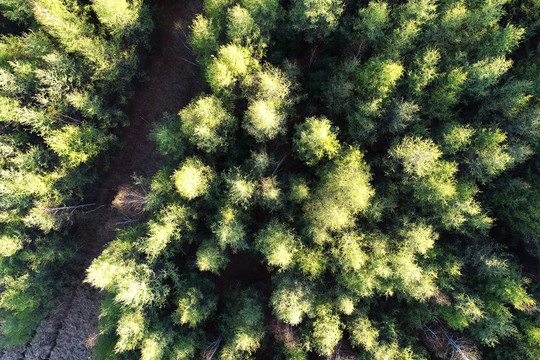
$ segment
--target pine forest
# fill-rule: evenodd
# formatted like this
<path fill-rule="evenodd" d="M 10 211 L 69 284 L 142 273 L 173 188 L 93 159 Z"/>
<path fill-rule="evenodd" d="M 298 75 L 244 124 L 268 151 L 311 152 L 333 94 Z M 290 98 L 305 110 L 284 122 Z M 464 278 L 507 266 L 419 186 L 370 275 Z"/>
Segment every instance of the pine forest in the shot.
<path fill-rule="evenodd" d="M 0 0 L 0 359 L 189 360 L 540 360 L 540 0 Z"/>

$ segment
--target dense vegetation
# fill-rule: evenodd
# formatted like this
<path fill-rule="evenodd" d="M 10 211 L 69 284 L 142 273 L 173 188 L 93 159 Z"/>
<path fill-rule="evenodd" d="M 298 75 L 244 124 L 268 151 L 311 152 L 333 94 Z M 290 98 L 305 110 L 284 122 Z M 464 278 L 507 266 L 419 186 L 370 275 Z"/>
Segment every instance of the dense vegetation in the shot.
<path fill-rule="evenodd" d="M 277 359 L 337 358 L 380 359 L 538 359 L 540 355 L 539 273 L 539 180 L 540 6 L 539 1 L 434 1 L 428 0 L 359 2 L 336 0 L 206 0 L 204 12 L 193 21 L 190 43 L 202 68 L 209 88 L 175 116 L 169 116 L 152 132 L 159 150 L 170 159 L 151 181 L 146 204 L 151 220 L 125 230 L 88 269 L 88 281 L 109 292 L 103 307 L 98 355 L 110 359 L 272 358 Z"/>
<path fill-rule="evenodd" d="M 147 185 L 151 191 L 145 199 L 147 221 L 124 229 L 88 269 L 87 282 L 105 291 L 96 356 L 105 359 L 377 359 L 540 359 L 540 272 L 540 166 L 540 2 L 536 0 L 429 0 L 389 1 L 301 0 L 205 0 L 204 11 L 193 20 L 189 43 L 201 67 L 208 88 L 177 114 L 167 114 L 151 133 L 158 150 L 168 159 Z M 143 45 L 151 24 L 141 2 L 123 0 L 82 2 L 54 0 L 17 1 L 0 0 L 5 16 L 1 53 L 1 225 L 3 330 L 9 343 L 25 342 L 35 313 L 42 309 L 69 245 L 63 236 L 68 213 L 53 209 L 80 203 L 84 186 L 92 179 L 90 169 L 111 141 L 110 128 L 124 121 L 120 110 L 137 67 L 135 50 Z"/>
<path fill-rule="evenodd" d="M 132 80 L 138 75 L 138 50 L 148 46 L 148 37 L 152 24 L 149 13 L 140 1 L 128 2 L 124 0 L 95 0 L 88 2 L 53 0 L 0 0 L 0 23 L 2 34 L 0 46 L 0 284 L 2 291 L 0 299 L 0 313 L 3 345 L 23 344 L 29 340 L 40 321 L 51 310 L 53 297 L 64 280 L 66 264 L 73 258 L 78 243 L 69 232 L 74 216 L 83 211 L 92 211 L 96 207 L 84 198 L 84 190 L 104 168 L 102 154 L 114 144 L 113 128 L 126 124 L 127 117 L 122 110 L 130 93 Z"/>

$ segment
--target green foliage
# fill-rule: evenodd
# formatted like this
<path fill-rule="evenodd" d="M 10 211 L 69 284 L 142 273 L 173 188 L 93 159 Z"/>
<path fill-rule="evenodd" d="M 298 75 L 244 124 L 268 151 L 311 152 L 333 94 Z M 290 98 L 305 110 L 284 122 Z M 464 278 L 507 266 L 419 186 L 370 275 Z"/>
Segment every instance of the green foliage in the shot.
<path fill-rule="evenodd" d="M 358 90 L 367 100 L 371 100 L 370 107 L 374 109 L 378 107 L 380 102 L 395 88 L 397 82 L 401 77 L 404 71 L 403 66 L 399 63 L 393 61 L 380 58 L 372 58 L 356 72 L 356 86 Z"/>
<path fill-rule="evenodd" d="M 475 137 L 475 146 L 474 157 L 470 161 L 469 165 L 471 174 L 474 178 L 482 182 L 485 182 L 493 177 L 498 175 L 506 169 L 512 166 L 514 162 L 512 156 L 505 151 L 507 146 L 503 143 L 506 139 L 506 135 L 498 129 L 494 131 L 486 129 L 482 129 L 482 131 L 478 132 Z"/>
<path fill-rule="evenodd" d="M 340 146 L 336 134 L 336 130 L 332 129 L 330 121 L 325 118 L 318 119 L 313 117 L 306 119 L 305 123 L 297 125 L 295 138 L 292 140 L 300 159 L 312 166 L 316 164 L 325 157 L 332 159 L 339 151 Z"/>
<path fill-rule="evenodd" d="M 247 46 L 252 42 L 257 42 L 260 36 L 260 29 L 251 16 L 248 10 L 245 9 L 238 5 L 228 10 L 227 25 L 227 38 L 233 43 L 241 44 L 245 42 Z"/>
<path fill-rule="evenodd" d="M 366 261 L 367 256 L 363 250 L 362 247 L 363 236 L 353 233 L 345 233 L 338 241 L 337 246 L 333 250 L 333 254 L 336 258 L 337 262 L 344 271 L 361 271 Z"/>
<path fill-rule="evenodd" d="M 178 307 L 175 313 L 176 321 L 183 325 L 185 324 L 192 328 L 196 327 L 210 315 L 212 314 L 216 307 L 216 299 L 211 295 L 212 283 L 207 281 L 200 283 L 196 283 L 187 281 L 179 287 Z"/>
<path fill-rule="evenodd" d="M 193 332 L 185 332 L 179 334 L 175 340 L 174 344 L 170 352 L 171 359 L 178 360 L 184 360 L 191 359 L 194 355 L 197 347 L 196 340 L 196 334 Z"/>
<path fill-rule="evenodd" d="M 229 206 L 225 206 L 221 210 L 218 216 L 218 220 L 213 224 L 212 229 L 219 245 L 224 250 L 229 246 L 234 253 L 239 250 L 248 248 L 246 240 L 245 226 L 242 222 L 240 212 Z"/>
<path fill-rule="evenodd" d="M 255 183 L 247 176 L 243 174 L 236 169 L 230 173 L 225 179 L 228 186 L 228 197 L 232 203 L 239 206 L 247 209 L 254 196 L 255 191 L 256 187 Z"/>
<path fill-rule="evenodd" d="M 116 332 L 119 338 L 119 339 L 115 347 L 115 352 L 120 353 L 128 350 L 132 350 L 136 348 L 144 337 L 144 334 L 146 326 L 144 316 L 138 312 L 125 312 L 119 319 Z"/>
<path fill-rule="evenodd" d="M 414 63 L 415 68 L 409 75 L 409 80 L 410 86 L 415 95 L 421 95 L 423 91 L 437 76 L 437 66 L 441 59 L 441 55 L 439 51 L 435 49 L 427 49 L 423 55 L 417 58 Z"/>
<path fill-rule="evenodd" d="M 26 239 L 19 233 L 15 229 L 5 228 L 0 236 L 0 256 L 5 257 L 10 257 L 23 248 L 23 243 Z"/>
<path fill-rule="evenodd" d="M 257 247 L 265 257 L 268 265 L 284 270 L 292 266 L 294 262 L 294 256 L 297 250 L 296 247 L 297 240 L 295 240 L 295 235 L 282 224 L 276 222 L 272 222 L 257 235 Z"/>
<path fill-rule="evenodd" d="M 196 260 L 197 266 L 200 271 L 208 271 L 212 273 L 219 274 L 220 270 L 224 268 L 227 264 L 230 261 L 224 252 L 218 245 L 207 240 L 201 244 L 196 254 Z"/>
<path fill-rule="evenodd" d="M 189 218 L 190 214 L 186 207 L 174 205 L 171 205 L 164 209 L 163 209 L 160 215 L 160 221 L 150 221 L 148 224 L 148 237 L 142 240 L 140 245 L 142 252 L 152 259 L 162 255 L 166 255 L 168 248 L 182 241 L 182 231 L 189 230 L 190 225 Z"/>
<path fill-rule="evenodd" d="M 43 298 L 49 299 L 52 295 L 47 283 L 40 284 L 32 277 L 30 272 L 15 278 L 3 275 L 2 284 L 5 288 L 0 298 L 0 306 L 2 310 L 2 330 L 6 337 L 2 342 L 2 345 L 14 345 L 23 344 L 30 340 L 36 327 L 39 325 L 43 312 L 48 313 L 52 304 L 42 301 Z"/>
<path fill-rule="evenodd" d="M 356 346 L 362 346 L 367 352 L 372 352 L 376 349 L 379 344 L 378 343 L 379 332 L 365 316 L 360 315 L 355 317 L 353 321 L 347 326 L 350 330 L 351 336 L 351 343 Z"/>
<path fill-rule="evenodd" d="M 26 23 L 30 21 L 32 17 L 32 6 L 30 1 L 26 0 L 0 0 L 0 7 L 2 11 L 3 16 L 12 21 L 20 23 Z"/>
<path fill-rule="evenodd" d="M 444 134 L 443 144 L 443 148 L 445 153 L 453 154 L 460 151 L 464 151 L 471 143 L 475 130 L 469 126 L 452 123 L 447 125 L 447 129 Z"/>
<path fill-rule="evenodd" d="M 434 243 L 438 239 L 438 234 L 434 232 L 431 226 L 419 223 L 421 224 L 407 224 L 405 228 L 402 230 L 401 235 L 404 240 L 404 246 L 409 250 L 416 253 L 422 254 L 426 254 L 427 251 L 433 247 Z"/>
<path fill-rule="evenodd" d="M 328 36 L 336 29 L 340 18 L 345 8 L 343 1 L 339 0 L 293 0 L 290 16 L 293 29 L 300 32 L 305 32 L 305 37 L 308 42 L 313 42 Z"/>
<path fill-rule="evenodd" d="M 294 88 L 290 76 L 275 67 L 266 66 L 254 74 L 254 85 L 255 97 L 261 100 L 272 102 L 276 107 L 281 108 L 292 103 L 291 94 Z"/>
<path fill-rule="evenodd" d="M 153 22 L 143 2 L 107 1 L 80 2 L 68 0 L 19 1 L 1 0 L 0 7 L 2 11 L 0 49 L 0 155 L 0 241 L 3 249 L 0 264 L 2 340 L 3 345 L 24 345 L 33 335 L 42 318 L 48 314 L 53 305 L 52 299 L 64 283 L 67 271 L 66 262 L 73 262 L 79 245 L 70 226 L 81 212 L 93 210 L 86 199 L 92 183 L 103 168 L 97 161 L 106 161 L 105 153 L 116 140 L 110 129 L 124 123 L 127 117 L 122 110 L 129 96 L 128 88 L 138 69 L 139 50 L 147 44 Z M 118 290 L 117 301 L 135 307 L 151 303 L 157 298 L 143 283 L 149 280 L 143 268 L 128 264 L 118 270 L 135 270 L 122 281 L 106 272 L 113 267 L 110 257 L 102 258 L 101 267 L 92 268 L 93 274 L 102 280 L 92 279 L 103 288 Z"/>
<path fill-rule="evenodd" d="M 289 277 L 283 276 L 275 279 L 276 285 L 275 289 L 272 294 L 270 301 L 274 312 L 277 318 L 282 321 L 292 325 L 297 325 L 301 323 L 306 314 L 310 315 L 313 310 L 313 299 L 308 286 L 299 281 Z"/>
<path fill-rule="evenodd" d="M 444 307 L 440 309 L 441 315 L 447 322 L 450 328 L 462 331 L 472 323 L 476 323 L 485 316 L 479 305 L 483 305 L 479 299 L 470 297 L 464 294 L 459 294 L 455 296 L 455 302 L 453 307 Z"/>
<path fill-rule="evenodd" d="M 254 86 L 249 89 L 249 93 L 254 92 L 252 99 L 249 104 L 244 118 L 243 127 L 248 134 L 254 137 L 257 142 L 264 142 L 275 139 L 279 135 L 283 135 L 286 131 L 285 122 L 287 115 L 286 108 L 292 101 L 291 96 L 292 84 L 290 79 L 284 73 L 274 68 L 268 67 L 255 73 L 252 79 Z"/>
<path fill-rule="evenodd" d="M 254 291 L 250 291 L 246 290 L 241 293 L 231 300 L 224 318 L 224 330 L 227 334 L 224 346 L 220 354 L 220 359 L 244 359 L 256 352 L 260 346 L 264 333 L 264 328 L 262 324 L 263 317 L 262 304 L 258 298 L 254 295 Z"/>
<path fill-rule="evenodd" d="M 218 32 L 212 20 L 205 17 L 200 13 L 194 20 L 191 26 L 191 35 L 189 39 L 190 44 L 194 51 L 198 56 L 201 63 L 208 63 L 211 55 L 218 48 Z"/>
<path fill-rule="evenodd" d="M 172 178 L 176 189 L 181 196 L 189 200 L 205 195 L 210 187 L 213 176 L 212 169 L 208 166 L 203 164 L 203 162 L 197 158 L 193 157 L 185 160 L 180 168 L 173 174 Z"/>
<path fill-rule="evenodd" d="M 146 198 L 147 221 L 121 233 L 89 267 L 87 281 L 108 292 L 101 321 L 105 357 L 156 359 L 190 359 L 196 357 L 227 359 L 292 359 L 354 357 L 361 359 L 420 359 L 452 357 L 498 359 L 537 359 L 539 353 L 537 304 L 539 299 L 534 263 L 540 256 L 538 237 L 538 157 L 539 141 L 537 40 L 540 20 L 534 1 L 436 1 L 430 0 L 346 2 L 335 0 L 205 0 L 203 14 L 194 17 L 189 41 L 211 92 L 196 97 L 177 115 L 156 126 L 152 135 L 165 158 Z M 118 119 L 100 114 L 110 101 L 108 89 L 81 86 L 90 78 L 104 85 L 128 51 L 117 50 L 145 25 L 141 2 L 114 1 L 117 11 L 98 10 L 105 2 L 93 1 L 90 7 L 65 6 L 67 2 L 38 0 L 35 4 L 47 4 L 59 19 L 74 19 L 70 35 L 66 24 L 48 23 L 46 31 L 58 46 L 46 40 L 5 38 L 0 44 L 1 130 L 23 129 L 24 135 L 0 138 L 2 181 L 0 188 L 2 263 L 22 262 L 36 238 L 19 224 L 40 232 L 61 229 L 70 218 L 51 215 L 52 206 L 69 197 L 54 186 L 66 174 L 95 159 L 108 145 L 106 128 Z M 8 310 L 35 313 L 40 306 L 25 306 L 18 294 L 4 304 Z M 26 275 L 10 269 L 2 282 L 8 284 Z M 58 121 L 59 113 L 82 121 L 78 124 Z M 104 26 L 86 26 L 88 15 Z M 48 72 L 37 66 L 36 61 L 48 65 Z M 53 54 L 42 49 L 57 46 Z M 62 171 L 47 172 L 59 164 Z M 100 63 L 99 51 L 108 56 Z M 86 67 L 97 69 L 89 76 Z"/>
<path fill-rule="evenodd" d="M 284 127 L 285 117 L 277 107 L 271 102 L 263 100 L 257 100 L 249 105 L 245 115 L 244 127 L 249 134 L 254 137 L 257 142 L 262 142 L 274 139 L 279 134 L 283 134 L 287 129 Z"/>
<path fill-rule="evenodd" d="M 459 68 L 454 68 L 438 77 L 434 84 L 434 88 L 429 95 L 430 99 L 428 101 L 428 115 L 438 118 L 448 119 L 450 112 L 449 110 L 458 102 L 468 75 L 460 66 Z"/>
<path fill-rule="evenodd" d="M 276 177 L 266 177 L 260 179 L 259 184 L 260 202 L 263 207 L 268 210 L 273 211 L 279 210 L 282 206 L 282 192 Z"/>
<path fill-rule="evenodd" d="M 92 0 L 92 7 L 96 14 L 101 24 L 103 24 L 112 35 L 120 41 L 124 41 L 131 44 L 136 44 L 140 42 L 145 46 L 144 36 L 141 40 L 141 35 L 149 33 L 154 28 L 147 9 L 141 0 L 130 1 L 124 0 L 115 0 L 111 1 L 101 0 Z"/>
<path fill-rule="evenodd" d="M 299 250 L 297 258 L 298 266 L 299 269 L 305 277 L 311 280 L 319 278 L 326 271 L 327 265 L 327 259 L 323 251 L 319 248 L 314 248 L 306 247 Z"/>
<path fill-rule="evenodd" d="M 485 96 L 489 94 L 488 89 L 496 83 L 502 75 L 508 71 L 512 65 L 512 62 L 502 57 L 498 57 L 494 58 L 488 58 L 475 63 L 470 68 L 467 90 L 476 96 Z"/>
<path fill-rule="evenodd" d="M 140 5 L 140 1 L 136 1 L 132 4 L 124 0 L 116 0 L 108 2 L 101 0 L 93 0 L 93 8 L 99 18 L 100 22 L 114 32 L 122 32 L 126 28 L 134 25 L 137 20 L 137 9 Z"/>
<path fill-rule="evenodd" d="M 223 104 L 216 96 L 207 96 L 201 97 L 196 101 L 191 103 L 179 113 L 181 124 L 181 129 L 183 136 L 200 149 L 204 151 L 212 153 L 221 150 L 227 145 L 229 135 L 234 131 L 235 125 L 235 118 L 228 113 Z"/>
<path fill-rule="evenodd" d="M 355 216 L 366 210 L 374 193 L 369 182 L 371 178 L 369 168 L 363 159 L 363 155 L 358 149 L 350 148 L 342 156 L 324 168 L 321 173 L 321 179 L 310 200 L 305 206 L 306 217 L 315 230 L 316 241 L 324 240 L 325 234 L 317 234 L 319 228 L 322 232 L 326 230 L 337 231 L 350 227 L 354 224 Z"/>
<path fill-rule="evenodd" d="M 527 243 L 533 246 L 530 250 L 539 255 L 540 248 L 534 249 L 534 245 L 536 242 L 532 239 L 539 229 L 540 224 L 538 221 L 540 214 L 538 204 L 540 200 L 538 187 L 532 185 L 538 181 L 536 176 L 531 176 L 523 179 L 519 178 L 513 178 L 505 179 L 497 184 L 493 195 L 489 201 L 497 211 L 498 218 L 506 223 L 515 232 L 525 234 Z"/>
<path fill-rule="evenodd" d="M 66 7 L 62 1 L 58 0 L 40 0 L 33 3 L 34 14 L 36 18 L 49 32 L 53 36 L 59 40 L 68 52 L 78 53 L 87 58 L 100 70 L 104 70 L 108 68 L 112 65 L 108 56 L 109 51 L 113 51 L 102 41 L 93 35 L 90 25 L 81 20 L 80 15 Z"/>
<path fill-rule="evenodd" d="M 251 70 L 258 67 L 258 61 L 252 57 L 250 49 L 232 44 L 220 47 L 217 54 L 207 68 L 207 81 L 214 92 L 226 92 L 231 91 L 238 82 L 244 79 Z"/>
<path fill-rule="evenodd" d="M 388 5 L 385 1 L 370 1 L 367 7 L 359 9 L 358 18 L 354 25 L 354 29 L 360 33 L 371 46 L 376 46 L 379 39 L 384 36 L 385 31 L 391 26 Z"/>
<path fill-rule="evenodd" d="M 419 118 L 418 114 L 420 109 L 417 103 L 400 100 L 394 101 L 390 108 L 387 111 L 386 116 L 389 122 L 388 126 L 388 130 L 392 133 L 398 133 L 403 131 L 414 126 L 419 122 Z"/>
<path fill-rule="evenodd" d="M 101 289 L 112 290 L 119 279 L 120 279 L 132 269 L 134 263 L 119 263 L 114 261 L 119 257 L 124 259 L 135 246 L 135 241 L 141 234 L 141 228 L 134 227 L 120 233 L 119 237 L 112 242 L 107 248 L 92 264 L 87 271 L 87 277 L 86 281 Z"/>
<path fill-rule="evenodd" d="M 219 22 L 221 26 L 224 24 L 226 13 L 227 8 L 231 7 L 235 2 L 231 0 L 205 0 L 204 5 L 205 9 L 205 13 L 212 19 Z"/>
<path fill-rule="evenodd" d="M 338 316 L 332 313 L 332 312 L 327 306 L 321 306 L 316 309 L 317 317 L 313 324 L 313 331 L 312 335 L 314 347 L 319 354 L 325 356 L 331 356 L 334 352 L 334 348 L 337 346 L 343 335 L 342 330 L 343 325 L 340 321 Z"/>
<path fill-rule="evenodd" d="M 393 148 L 390 153 L 390 156 L 401 164 L 406 174 L 412 176 L 423 177 L 432 174 L 439 158 L 441 157 L 442 153 L 431 139 L 424 139 L 412 137 L 405 137 L 399 145 Z"/>
<path fill-rule="evenodd" d="M 243 7 L 249 11 L 250 15 L 261 30 L 262 37 L 265 37 L 278 26 L 283 16 L 283 9 L 281 8 L 279 0 L 241 0 L 240 3 Z"/>
<path fill-rule="evenodd" d="M 172 116 L 168 114 L 165 114 L 163 122 L 155 124 L 150 135 L 156 145 L 158 152 L 164 155 L 176 156 L 179 157 L 183 155 L 185 146 L 179 139 L 181 136 L 181 125 L 176 116 Z"/>
<path fill-rule="evenodd" d="M 310 189 L 304 178 L 298 177 L 293 177 L 290 182 L 289 199 L 294 203 L 300 203 L 309 198 L 309 193 Z"/>
<path fill-rule="evenodd" d="M 165 350 L 170 340 L 170 337 L 156 331 L 157 332 L 153 332 L 145 337 L 141 344 L 142 351 L 141 352 L 141 360 L 158 360 L 164 358 Z"/>
<path fill-rule="evenodd" d="M 51 131 L 49 136 L 45 139 L 51 150 L 58 154 L 67 167 L 75 167 L 90 160 L 95 157 L 105 149 L 107 142 L 113 140 L 111 136 L 105 137 L 100 131 L 95 128 L 90 126 L 86 127 L 80 127 L 68 125 L 56 131 Z"/>

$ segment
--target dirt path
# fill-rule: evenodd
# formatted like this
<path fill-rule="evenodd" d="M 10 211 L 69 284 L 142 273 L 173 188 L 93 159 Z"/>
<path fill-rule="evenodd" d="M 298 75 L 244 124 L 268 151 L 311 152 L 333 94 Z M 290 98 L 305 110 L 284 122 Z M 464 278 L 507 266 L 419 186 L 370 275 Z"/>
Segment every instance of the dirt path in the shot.
<path fill-rule="evenodd" d="M 189 62 L 195 62 L 192 54 L 185 45 L 185 37 L 194 15 L 202 11 L 202 1 L 198 0 L 163 1 L 163 17 L 156 26 L 159 30 L 147 71 L 148 81 L 139 88 L 129 105 L 128 112 L 131 121 L 121 137 L 124 147 L 112 157 L 110 169 L 106 177 L 97 186 L 102 190 L 96 191 L 97 202 L 106 206 L 94 213 L 86 215 L 77 222 L 74 236 L 82 239 L 82 245 L 75 258 L 80 260 L 73 264 L 73 276 L 64 293 L 56 299 L 54 311 L 39 327 L 34 338 L 26 348 L 11 349 L 0 353 L 0 359 L 7 360 L 24 359 L 81 360 L 90 358 L 90 348 L 96 339 L 99 304 L 104 295 L 83 283 L 86 269 L 116 235 L 116 229 L 127 219 L 137 220 L 143 217 L 136 206 L 123 206 L 122 199 L 140 194 L 141 190 L 133 184 L 132 175 L 151 177 L 157 169 L 160 157 L 155 150 L 155 145 L 147 138 L 153 123 L 160 121 L 165 112 L 175 114 L 203 89 L 198 68 Z"/>

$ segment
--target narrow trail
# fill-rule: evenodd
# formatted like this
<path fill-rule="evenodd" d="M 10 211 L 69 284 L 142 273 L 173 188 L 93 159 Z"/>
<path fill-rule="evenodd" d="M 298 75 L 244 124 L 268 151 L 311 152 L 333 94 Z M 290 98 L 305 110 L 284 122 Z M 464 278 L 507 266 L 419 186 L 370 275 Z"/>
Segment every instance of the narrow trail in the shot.
<path fill-rule="evenodd" d="M 72 268 L 71 282 L 67 284 L 64 293 L 56 299 L 54 312 L 38 327 L 34 338 L 27 347 L 11 349 L 0 353 L 0 360 L 40 359 L 82 360 L 90 358 L 90 349 L 95 342 L 98 333 L 97 326 L 100 302 L 104 295 L 83 282 L 86 269 L 116 235 L 118 229 L 126 222 L 142 220 L 144 216 L 136 201 L 126 205 L 126 199 L 136 199 L 145 192 L 133 183 L 133 175 L 151 177 L 156 171 L 161 158 L 155 149 L 155 145 L 148 137 L 154 123 L 161 121 L 164 113 L 175 114 L 189 102 L 191 98 L 203 90 L 199 68 L 191 63 L 196 62 L 186 43 L 185 35 L 194 16 L 202 11 L 202 1 L 198 0 L 163 1 L 163 18 L 156 20 L 157 36 L 154 40 L 154 48 L 146 72 L 148 80 L 139 87 L 127 108 L 130 124 L 123 132 L 120 138 L 123 147 L 112 157 L 108 173 L 96 186 L 97 203 L 104 205 L 100 210 L 83 216 L 76 221 L 73 237 L 83 239 Z"/>

